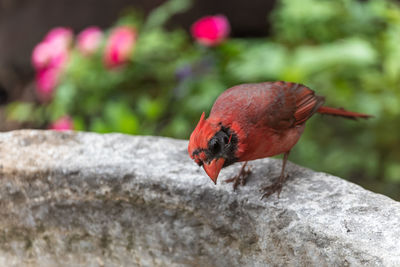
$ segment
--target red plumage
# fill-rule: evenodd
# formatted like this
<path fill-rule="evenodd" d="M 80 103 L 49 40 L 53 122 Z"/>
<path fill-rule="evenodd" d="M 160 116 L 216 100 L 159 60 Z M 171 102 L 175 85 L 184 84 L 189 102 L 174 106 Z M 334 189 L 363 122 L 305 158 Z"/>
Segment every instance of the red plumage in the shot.
<path fill-rule="evenodd" d="M 267 82 L 255 84 L 244 84 L 232 87 L 221 94 L 215 102 L 211 110 L 209 118 L 205 119 L 203 114 L 197 126 L 191 135 L 188 148 L 189 155 L 200 165 L 202 165 L 209 176 L 216 183 L 220 169 L 236 162 L 252 160 L 281 154 L 285 154 L 280 180 L 272 186 L 265 188 L 267 196 L 278 190 L 279 194 L 284 178 L 284 167 L 289 152 L 299 139 L 305 127 L 305 123 L 313 114 L 318 113 L 339 116 L 353 119 L 370 117 L 369 115 L 323 106 L 324 98 L 316 95 L 312 90 L 301 84 L 281 82 Z M 245 183 L 238 180 L 243 179 L 244 167 L 241 172 L 236 178 L 229 180 L 234 182 L 234 189 L 239 183 Z"/>

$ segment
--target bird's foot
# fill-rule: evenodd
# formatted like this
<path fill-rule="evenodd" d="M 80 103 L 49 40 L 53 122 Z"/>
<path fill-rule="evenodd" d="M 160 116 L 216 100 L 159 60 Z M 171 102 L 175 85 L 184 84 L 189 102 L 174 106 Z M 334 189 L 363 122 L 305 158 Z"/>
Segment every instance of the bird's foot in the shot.
<path fill-rule="evenodd" d="M 279 198 L 282 188 L 283 184 L 286 179 L 288 175 L 281 177 L 279 177 L 277 181 L 271 185 L 264 187 L 259 191 L 265 192 L 264 193 L 260 199 L 267 198 L 276 192 L 277 192 L 278 199 Z"/>
<path fill-rule="evenodd" d="M 239 173 L 235 176 L 224 181 L 225 183 L 229 183 L 233 182 L 233 189 L 234 191 L 237 189 L 238 185 L 244 186 L 246 184 L 247 180 L 247 179 L 251 173 L 251 172 L 250 168 L 245 168 L 247 163 L 247 161 L 242 167 Z"/>

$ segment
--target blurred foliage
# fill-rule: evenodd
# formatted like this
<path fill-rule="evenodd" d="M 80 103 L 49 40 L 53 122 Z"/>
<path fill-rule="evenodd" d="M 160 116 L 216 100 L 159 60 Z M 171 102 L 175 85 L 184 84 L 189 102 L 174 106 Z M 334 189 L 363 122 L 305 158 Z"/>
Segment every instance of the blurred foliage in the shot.
<path fill-rule="evenodd" d="M 372 190 L 385 193 L 400 200 L 400 54 L 400 7 L 397 2 L 376 0 L 364 1 L 347 0 L 331 1 L 305 0 L 307 1 L 282 0 L 272 16 L 274 31 L 272 42 L 286 49 L 281 57 L 286 59 L 279 74 L 268 79 L 279 79 L 301 82 L 316 90 L 319 94 L 327 96 L 327 104 L 346 108 L 375 115 L 372 120 L 355 122 L 320 116 L 310 121 L 306 131 L 297 148 L 293 150 L 292 160 L 300 164 L 348 178 Z"/>
<path fill-rule="evenodd" d="M 310 120 L 302 138 L 291 154 L 291 160 L 301 165 L 350 179 L 372 190 L 385 193 L 400 200 L 400 5 L 394 1 L 372 0 L 365 1 L 347 0 L 280 0 L 270 19 L 274 31 L 269 38 L 248 39 L 230 39 L 216 47 L 204 47 L 194 42 L 187 32 L 180 29 L 166 30 L 165 24 L 171 16 L 188 8 L 191 2 L 184 0 L 171 0 L 155 10 L 144 21 L 137 11 L 127 13 L 116 24 L 133 24 L 138 30 L 138 39 L 129 64 L 116 70 L 109 70 L 104 67 L 100 52 L 88 58 L 73 50 L 68 67 L 57 89 L 52 102 L 46 104 L 14 103 L 9 106 L 10 119 L 33 122 L 36 127 L 41 127 L 65 114 L 72 115 L 76 129 L 100 132 L 120 132 L 133 134 L 162 135 L 187 139 L 203 111 L 209 111 L 215 98 L 228 87 L 241 83 L 281 80 L 303 83 L 325 96 L 329 105 L 375 115 L 373 119 L 356 122 L 327 116 L 317 116 Z"/>

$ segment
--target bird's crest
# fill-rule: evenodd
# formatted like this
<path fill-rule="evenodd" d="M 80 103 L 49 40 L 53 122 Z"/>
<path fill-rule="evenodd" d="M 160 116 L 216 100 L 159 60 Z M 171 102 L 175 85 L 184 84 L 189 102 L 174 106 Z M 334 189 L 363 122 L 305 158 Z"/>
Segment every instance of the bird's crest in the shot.
<path fill-rule="evenodd" d="M 194 154 L 199 153 L 203 151 L 208 149 L 208 143 L 211 138 L 222 128 L 219 124 L 215 124 L 205 119 L 205 113 L 203 112 L 199 121 L 196 127 L 192 133 L 190 137 L 188 149 L 189 155 L 193 158 Z"/>

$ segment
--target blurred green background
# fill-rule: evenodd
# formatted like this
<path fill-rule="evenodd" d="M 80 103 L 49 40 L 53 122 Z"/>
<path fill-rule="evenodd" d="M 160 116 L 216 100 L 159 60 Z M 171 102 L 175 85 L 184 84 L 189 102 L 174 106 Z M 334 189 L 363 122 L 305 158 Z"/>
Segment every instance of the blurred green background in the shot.
<path fill-rule="evenodd" d="M 8 104 L 6 111 L 8 121 L 15 121 L 24 127 L 47 128 L 51 123 L 64 116 L 72 117 L 74 130 L 91 131 L 102 133 L 117 132 L 139 135 L 157 135 L 188 139 L 202 112 L 208 113 L 216 97 L 227 88 L 242 83 L 282 80 L 302 83 L 326 97 L 326 105 L 374 115 L 370 120 L 353 121 L 327 116 L 316 115 L 308 123 L 303 136 L 291 154 L 290 160 L 300 165 L 339 176 L 357 183 L 373 191 L 385 194 L 400 201 L 400 5 L 397 1 L 370 0 L 366 1 L 346 0 L 280 0 L 265 20 L 271 27 L 270 33 L 263 37 L 230 37 L 217 46 L 207 47 L 197 43 L 188 30 L 176 25 L 167 27 L 170 18 L 178 13 L 186 13 L 192 2 L 185 0 L 169 0 L 145 15 L 138 9 L 126 9 L 115 24 L 104 30 L 105 40 L 116 25 L 129 25 L 137 30 L 135 45 L 126 64 L 119 68 L 111 70 L 105 67 L 102 56 L 104 42 L 96 54 L 90 57 L 84 56 L 72 45 L 70 51 L 68 63 L 59 80 L 50 101 L 14 101 Z"/>

